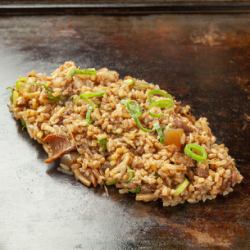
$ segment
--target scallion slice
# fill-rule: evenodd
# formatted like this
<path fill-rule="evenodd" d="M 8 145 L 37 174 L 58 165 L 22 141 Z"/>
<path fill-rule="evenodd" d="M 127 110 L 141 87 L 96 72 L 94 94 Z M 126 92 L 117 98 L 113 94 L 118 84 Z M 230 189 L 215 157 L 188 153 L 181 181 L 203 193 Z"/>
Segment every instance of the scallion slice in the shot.
<path fill-rule="evenodd" d="M 102 97 L 105 93 L 105 91 L 97 91 L 93 92 L 87 92 L 81 93 L 79 97 L 82 99 L 87 99 L 95 97 Z"/>
<path fill-rule="evenodd" d="M 25 77 L 20 77 L 16 82 L 15 86 L 16 90 L 20 90 L 22 88 L 23 84 L 25 84 L 27 82 L 27 78 Z"/>
<path fill-rule="evenodd" d="M 67 76 L 69 78 L 70 78 L 74 76 L 75 75 L 85 75 L 94 76 L 96 75 L 96 71 L 95 68 L 79 69 L 81 68 L 72 68 L 68 71 Z"/>
<path fill-rule="evenodd" d="M 137 194 L 141 192 L 141 187 L 139 186 L 134 189 L 130 189 L 129 192 L 130 193 Z"/>
<path fill-rule="evenodd" d="M 132 100 L 122 100 L 121 102 L 127 109 L 131 116 L 134 120 L 136 124 L 142 131 L 146 132 L 150 132 L 154 131 L 152 129 L 148 129 L 143 126 L 140 121 L 139 118 L 140 117 L 142 113 L 141 109 L 139 105 L 136 101 Z"/>
<path fill-rule="evenodd" d="M 127 80 L 126 78 L 123 82 L 128 85 L 130 85 L 128 86 L 134 85 L 135 81 L 133 79 L 129 78 Z"/>
<path fill-rule="evenodd" d="M 38 83 L 40 84 L 45 88 L 47 96 L 48 99 L 53 102 L 57 102 L 61 100 L 62 96 L 58 95 L 60 96 L 55 96 L 54 94 L 54 90 L 45 83 Z"/>
<path fill-rule="evenodd" d="M 163 90 L 158 89 L 155 89 L 148 91 L 148 96 L 150 100 L 151 98 L 151 97 L 156 95 L 168 98 L 171 98 L 172 100 L 172 96 L 167 92 Z"/>
<path fill-rule="evenodd" d="M 107 137 L 102 137 L 104 136 L 100 137 L 97 139 L 97 141 L 100 147 L 100 151 L 103 152 L 107 151 L 107 144 L 108 140 Z"/>
<path fill-rule="evenodd" d="M 109 186 L 114 185 L 117 183 L 117 180 L 113 179 L 115 180 L 107 181 L 106 181 L 105 185 Z"/>
<path fill-rule="evenodd" d="M 203 161 L 207 159 L 207 153 L 204 147 L 201 146 L 197 144 L 193 143 L 189 144 L 187 144 L 184 149 L 185 154 L 194 160 L 197 160 L 195 161 L 199 162 Z"/>
<path fill-rule="evenodd" d="M 135 171 L 129 167 L 127 167 L 128 180 L 126 181 L 129 183 L 132 181 L 135 175 Z"/>
<path fill-rule="evenodd" d="M 134 87 L 134 88 L 142 90 L 148 89 L 150 86 L 148 83 L 138 82 L 137 82 Z"/>
<path fill-rule="evenodd" d="M 91 118 L 91 114 L 94 109 L 95 108 L 91 105 L 88 105 L 87 111 L 86 114 L 86 120 L 87 124 L 91 124 L 92 122 Z"/>
<path fill-rule="evenodd" d="M 155 107 L 164 108 L 169 108 L 173 107 L 174 103 L 173 99 L 169 98 L 165 99 L 153 101 L 150 102 L 149 108 Z"/>
<path fill-rule="evenodd" d="M 132 116 L 132 117 L 134 120 L 136 124 L 141 130 L 145 132 L 149 132 L 149 133 L 153 131 L 152 129 L 145 128 L 141 123 L 138 117 Z"/>
<path fill-rule="evenodd" d="M 22 119 L 20 119 L 20 122 L 23 130 L 24 129 L 27 127 L 26 122 Z"/>
<path fill-rule="evenodd" d="M 87 104 L 88 102 L 88 107 L 86 115 L 86 120 L 88 124 L 91 124 L 92 123 L 91 118 L 91 114 L 95 107 L 96 107 L 95 103 L 91 100 L 91 98 L 98 97 L 102 97 L 105 93 L 105 91 L 97 91 L 93 92 L 88 92 L 82 93 L 79 95 L 79 99 L 80 98 L 86 102 Z"/>
<path fill-rule="evenodd" d="M 149 107 L 149 109 L 156 107 L 163 109 L 161 108 L 165 108 L 169 109 L 173 107 L 174 105 L 173 97 L 168 93 L 165 91 L 158 89 L 155 89 L 148 91 Z M 149 111 L 150 116 L 151 116 L 155 118 L 159 118 L 163 115 L 161 114 L 154 113 L 151 111 Z M 158 96 L 165 97 L 164 99 L 157 100 L 153 100 L 152 97 L 154 96 Z"/>
<path fill-rule="evenodd" d="M 158 135 L 158 138 L 161 143 L 164 143 L 164 135 L 163 130 L 160 126 L 158 122 L 153 125 L 155 126 L 153 126 L 156 131 Z"/>
<path fill-rule="evenodd" d="M 13 90 L 12 95 L 12 102 L 14 106 L 16 106 L 18 97 L 19 97 L 19 93 L 15 90 Z"/>
<path fill-rule="evenodd" d="M 139 117 L 142 113 L 141 109 L 139 105 L 136 101 L 132 100 L 121 100 L 121 102 L 127 109 L 131 116 L 133 115 Z"/>
<path fill-rule="evenodd" d="M 185 179 L 182 183 L 178 185 L 176 189 L 175 188 L 174 196 L 178 196 L 185 191 L 186 188 L 188 187 L 189 183 L 188 179 L 185 178 Z"/>
<path fill-rule="evenodd" d="M 162 113 L 154 113 L 150 111 L 149 110 L 149 115 L 154 118 L 161 118 L 162 117 Z"/>

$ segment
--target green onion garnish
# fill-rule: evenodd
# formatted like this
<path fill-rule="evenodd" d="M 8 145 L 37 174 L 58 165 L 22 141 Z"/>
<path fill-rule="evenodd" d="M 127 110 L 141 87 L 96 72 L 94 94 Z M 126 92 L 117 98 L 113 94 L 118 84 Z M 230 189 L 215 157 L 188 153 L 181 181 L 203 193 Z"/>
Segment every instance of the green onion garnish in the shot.
<path fill-rule="evenodd" d="M 57 102 L 61 100 L 62 98 L 63 97 L 59 95 L 57 96 L 54 95 L 54 90 L 50 87 L 48 86 L 48 82 L 34 82 L 30 84 L 32 84 L 38 85 L 39 86 L 44 87 L 45 90 L 47 95 L 48 100 L 52 101 L 53 102 Z"/>
<path fill-rule="evenodd" d="M 134 120 L 136 124 L 142 131 L 147 132 L 151 132 L 154 130 L 146 128 L 141 124 L 141 123 L 138 117 L 133 117 L 132 115 L 132 117 Z"/>
<path fill-rule="evenodd" d="M 61 100 L 61 96 L 54 96 L 54 92 L 52 88 L 50 87 L 48 87 L 47 83 L 38 83 L 41 85 L 45 88 L 47 96 L 48 99 L 53 102 L 57 102 Z"/>
<path fill-rule="evenodd" d="M 134 85 L 135 81 L 133 79 L 129 78 L 130 79 L 125 79 L 123 82 L 128 85 L 130 85 L 128 86 Z"/>
<path fill-rule="evenodd" d="M 149 115 L 154 118 L 161 118 L 162 116 L 162 115 L 160 112 L 159 114 L 151 112 L 152 111 L 149 111 Z"/>
<path fill-rule="evenodd" d="M 136 124 L 142 131 L 146 132 L 150 132 L 154 131 L 152 129 L 148 129 L 144 127 L 143 126 L 140 121 L 139 118 L 140 117 L 142 113 L 141 109 L 139 105 L 136 101 L 132 100 L 122 100 L 121 102 L 127 109 L 131 116 L 134 120 Z"/>
<path fill-rule="evenodd" d="M 13 105 L 16 106 L 18 97 L 19 97 L 19 93 L 15 90 L 13 90 L 12 95 L 12 99 L 11 97 Z"/>
<path fill-rule="evenodd" d="M 98 91 L 94 92 L 89 92 L 81 93 L 80 96 L 81 99 L 87 99 L 95 97 L 102 97 L 105 93 L 105 91 Z"/>
<path fill-rule="evenodd" d="M 185 154 L 191 158 L 197 161 L 198 162 L 199 162 L 203 161 L 207 159 L 207 153 L 204 147 L 201 146 L 197 144 L 193 143 L 191 144 L 187 144 L 184 149 Z"/>
<path fill-rule="evenodd" d="M 148 92 L 148 96 L 150 100 L 151 98 L 151 97 L 156 95 L 168 98 L 172 98 L 172 96 L 170 94 L 163 90 L 157 89 L 152 89 L 154 90 L 151 90 Z"/>
<path fill-rule="evenodd" d="M 163 130 L 160 126 L 158 122 L 153 125 L 155 126 L 153 126 L 156 131 L 158 135 L 158 138 L 161 143 L 164 143 L 164 135 Z"/>
<path fill-rule="evenodd" d="M 27 127 L 26 122 L 22 119 L 20 119 L 20 122 L 23 130 L 24 129 Z"/>
<path fill-rule="evenodd" d="M 91 114 L 94 109 L 95 108 L 91 105 L 88 105 L 87 111 L 86 114 L 86 120 L 87 124 L 91 124 L 92 122 L 91 118 Z"/>
<path fill-rule="evenodd" d="M 178 185 L 176 189 L 175 188 L 174 196 L 178 196 L 185 191 L 186 188 L 188 187 L 189 183 L 188 179 L 185 178 L 185 179 L 182 183 Z"/>
<path fill-rule="evenodd" d="M 117 180 L 113 179 L 115 180 L 108 181 L 107 180 L 105 184 L 108 186 L 115 185 L 117 182 Z"/>
<path fill-rule="evenodd" d="M 25 77 L 20 77 L 16 82 L 15 86 L 16 90 L 20 90 L 21 89 L 23 84 L 27 82 L 27 78 Z"/>
<path fill-rule="evenodd" d="M 13 103 L 13 94 L 14 88 L 12 87 L 7 87 L 6 89 L 11 91 L 10 94 L 10 102 Z"/>
<path fill-rule="evenodd" d="M 141 109 L 139 105 L 136 101 L 132 100 L 121 100 L 121 103 L 126 106 L 127 109 L 131 116 L 133 116 L 131 115 L 139 117 L 142 113 Z"/>
<path fill-rule="evenodd" d="M 135 84 L 135 88 L 137 89 L 141 89 L 144 90 L 150 87 L 151 86 L 147 83 L 138 82 Z"/>
<path fill-rule="evenodd" d="M 96 75 L 96 71 L 95 68 L 79 69 L 81 68 L 72 68 L 72 70 L 71 68 L 67 74 L 67 77 L 70 78 L 74 76 L 75 75 L 85 75 L 94 76 Z"/>
<path fill-rule="evenodd" d="M 135 171 L 129 167 L 127 167 L 128 180 L 126 181 L 129 183 L 132 181 L 135 175 Z"/>
<path fill-rule="evenodd" d="M 91 114 L 94 109 L 96 106 L 94 102 L 90 100 L 92 99 L 90 98 L 97 97 L 101 97 L 106 93 L 103 91 L 97 91 L 95 92 L 88 92 L 82 93 L 78 96 L 82 99 L 87 103 L 88 103 L 88 107 L 86 115 L 86 120 L 88 124 L 91 124 L 92 123 L 91 118 Z"/>
<path fill-rule="evenodd" d="M 130 193 L 137 194 L 141 192 L 141 187 L 139 186 L 134 189 L 129 190 L 128 192 Z"/>
<path fill-rule="evenodd" d="M 149 108 L 155 107 L 164 108 L 169 108 L 173 107 L 174 103 L 173 99 L 167 98 L 169 99 L 165 99 L 153 101 L 152 100 L 149 106 Z"/>
<path fill-rule="evenodd" d="M 108 140 L 107 137 L 99 137 L 97 140 L 98 143 L 100 147 L 100 151 L 103 152 L 105 152 L 107 149 L 107 144 Z"/>
<path fill-rule="evenodd" d="M 148 92 L 149 104 L 149 109 L 154 108 L 152 107 L 166 108 L 168 109 L 174 106 L 174 103 L 173 98 L 170 94 L 165 91 L 158 89 L 153 89 Z M 163 115 L 161 114 L 157 114 L 150 111 L 149 110 L 149 115 L 150 115 L 155 118 L 159 118 Z M 153 95 L 154 96 L 156 95 L 160 96 L 165 97 L 165 99 L 155 100 L 152 99 Z"/>

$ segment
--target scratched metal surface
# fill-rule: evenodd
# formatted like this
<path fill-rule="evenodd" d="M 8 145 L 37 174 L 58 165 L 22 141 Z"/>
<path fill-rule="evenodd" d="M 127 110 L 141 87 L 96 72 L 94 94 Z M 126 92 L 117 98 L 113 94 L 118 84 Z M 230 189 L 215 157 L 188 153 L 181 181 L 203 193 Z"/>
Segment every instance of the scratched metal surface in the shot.
<path fill-rule="evenodd" d="M 250 15 L 221 16 L 215 15 L 165 15 L 137 17 L 83 16 L 0 17 L 0 160 L 0 250 L 22 250 L 115 249 L 200 249 L 204 248 L 217 249 L 250 249 L 250 244 L 249 131 L 249 89 L 250 69 Z M 224 198 L 193 205 L 186 204 L 172 208 L 163 208 L 159 202 L 146 204 L 135 202 L 131 196 L 123 196 L 111 189 L 109 197 L 105 197 L 102 190 L 87 189 L 69 177 L 63 175 L 44 164 L 45 155 L 37 144 L 31 141 L 26 134 L 12 118 L 6 105 L 8 101 L 8 92 L 5 88 L 14 82 L 16 78 L 33 69 L 48 73 L 66 60 L 73 60 L 82 67 L 98 67 L 106 66 L 119 71 L 122 75 L 129 74 L 157 83 L 166 88 L 180 100 L 192 105 L 195 116 L 206 115 L 219 142 L 224 142 L 229 148 L 232 155 L 236 158 L 238 166 L 245 178 L 242 184 L 236 187 L 235 192 Z"/>

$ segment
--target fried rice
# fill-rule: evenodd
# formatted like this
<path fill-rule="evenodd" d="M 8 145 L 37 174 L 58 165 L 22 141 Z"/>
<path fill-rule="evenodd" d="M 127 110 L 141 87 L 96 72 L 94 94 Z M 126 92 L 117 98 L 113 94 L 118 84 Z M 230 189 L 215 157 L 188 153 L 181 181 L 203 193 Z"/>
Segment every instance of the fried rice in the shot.
<path fill-rule="evenodd" d="M 73 175 L 79 181 L 88 187 L 100 185 L 105 186 L 114 185 L 121 194 L 128 193 L 134 194 L 136 200 L 146 202 L 161 199 L 164 206 L 173 206 L 185 202 L 195 203 L 202 200 L 213 199 L 219 194 L 226 195 L 231 192 L 236 184 L 241 182 L 243 178 L 237 169 L 233 158 L 229 156 L 227 148 L 222 144 L 217 144 L 215 136 L 211 132 L 207 119 L 203 117 L 196 119 L 190 112 L 190 106 L 185 106 L 154 84 L 128 76 L 121 80 L 118 73 L 104 68 L 98 70 L 92 69 L 81 70 L 72 62 L 65 62 L 49 76 L 33 71 L 26 76 L 18 79 L 12 90 L 10 109 L 16 119 L 21 121 L 30 136 L 43 146 L 48 155 L 47 164 L 60 158 L 59 169 L 64 173 Z M 200 156 L 196 147 L 192 152 L 196 158 L 186 152 L 186 145 L 199 145 L 206 153 L 204 159 L 198 160 Z M 160 100 L 164 105 L 153 105 L 148 93 L 160 93 L 151 96 L 155 103 Z M 141 110 L 136 116 L 130 108 L 135 108 L 135 103 Z M 166 99 L 173 102 L 171 107 L 166 108 Z M 163 97 L 162 92 L 169 97 Z M 158 123 L 158 130 L 154 129 Z"/>

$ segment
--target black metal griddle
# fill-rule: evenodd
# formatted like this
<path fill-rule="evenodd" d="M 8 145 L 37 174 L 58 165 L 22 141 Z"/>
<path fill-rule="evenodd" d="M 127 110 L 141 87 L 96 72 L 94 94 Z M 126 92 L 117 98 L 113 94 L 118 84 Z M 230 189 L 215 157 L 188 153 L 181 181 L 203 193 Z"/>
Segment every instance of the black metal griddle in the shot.
<path fill-rule="evenodd" d="M 250 15 L 247 10 L 225 8 L 225 11 L 239 14 L 218 14 L 208 9 L 207 14 L 193 14 L 173 12 L 162 6 L 161 13 L 152 11 L 136 13 L 133 8 L 133 1 L 129 1 L 130 6 L 122 5 L 123 10 L 114 7 L 98 13 L 92 9 L 92 15 L 87 15 L 83 5 L 81 13 L 72 7 L 71 15 L 65 15 L 67 8 L 58 9 L 41 0 L 40 4 L 47 4 L 47 10 L 42 6 L 34 10 L 23 1 L 2 1 L 0 7 L 0 96 L 0 250 L 24 250 L 113 249 L 250 249 L 250 204 L 249 171 L 250 167 L 249 142 L 250 46 Z M 183 102 L 191 105 L 196 116 L 206 116 L 219 142 L 227 145 L 239 168 L 244 177 L 243 183 L 235 188 L 234 192 L 227 196 L 203 203 L 193 204 L 185 204 L 172 208 L 163 208 L 160 202 L 144 203 L 134 201 L 132 195 L 119 195 L 115 189 L 110 189 L 108 198 L 103 189 L 88 189 L 73 179 L 56 171 L 55 165 L 47 166 L 43 161 L 46 157 L 39 145 L 31 140 L 27 134 L 12 117 L 7 108 L 9 94 L 5 87 L 13 84 L 18 77 L 33 69 L 48 73 L 67 60 L 73 60 L 82 67 L 101 67 L 105 66 L 118 71 L 123 76 L 129 74 L 161 85 Z M 222 9 L 226 1 L 217 1 L 218 6 Z M 148 8 L 149 1 L 144 1 L 144 10 Z M 247 1 L 237 1 L 241 4 L 249 5 Z M 181 6 L 173 1 L 171 6 Z"/>

